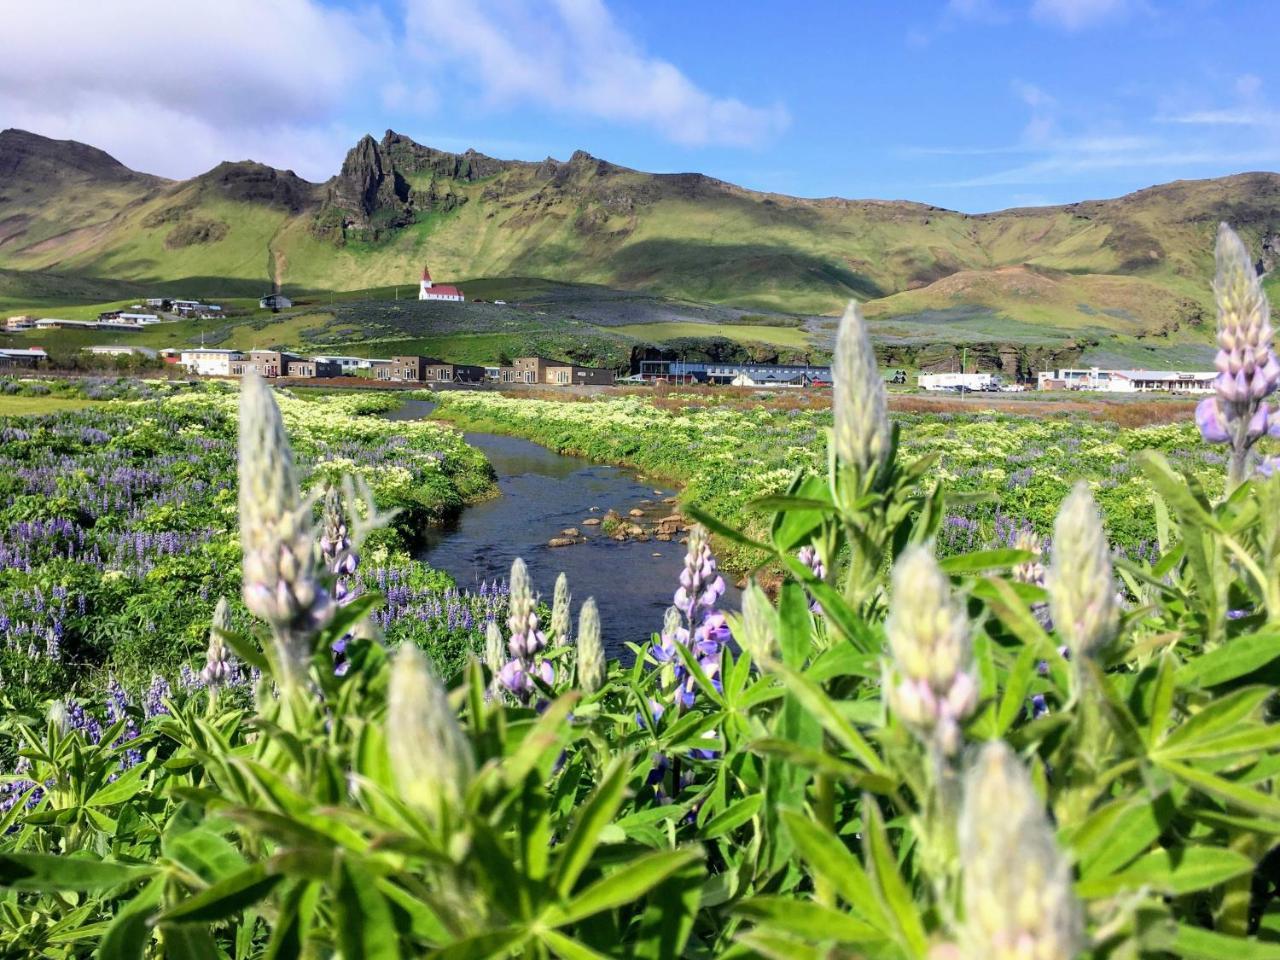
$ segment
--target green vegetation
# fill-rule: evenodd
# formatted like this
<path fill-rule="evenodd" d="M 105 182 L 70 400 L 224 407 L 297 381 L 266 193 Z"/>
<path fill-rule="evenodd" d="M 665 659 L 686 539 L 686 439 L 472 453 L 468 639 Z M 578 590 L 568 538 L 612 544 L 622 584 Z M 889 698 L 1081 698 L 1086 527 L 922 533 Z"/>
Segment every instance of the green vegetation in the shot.
<path fill-rule="evenodd" d="M 363 575 L 371 556 L 358 497 L 328 496 L 317 527 L 302 521 L 281 414 L 252 381 L 239 451 L 231 448 L 222 396 L 193 395 L 185 405 L 121 407 L 80 480 L 136 455 L 161 481 L 136 478 L 133 501 L 97 515 L 105 529 L 156 517 L 202 440 L 216 494 L 198 502 L 202 522 L 236 523 L 231 463 L 261 495 L 241 502 L 246 610 L 213 612 L 190 582 L 163 605 L 200 610 L 185 632 L 141 609 L 116 621 L 110 639 L 152 666 L 161 651 L 181 649 L 189 668 L 180 684 L 156 675 L 143 691 L 108 679 L 70 690 L 57 642 L 6 646 L 5 675 L 46 683 L 54 702 L 10 706 L 1 720 L 12 750 L 0 795 L 0 953 L 77 960 L 100 957 L 589 958 L 866 957 L 887 960 L 1030 957 L 1056 960 L 1273 959 L 1280 872 L 1274 857 L 1280 753 L 1273 703 L 1280 655 L 1280 475 L 1251 477 L 1222 502 L 1153 451 L 1138 456 L 1160 537 L 1146 554 L 1114 560 L 1087 484 L 1056 505 L 1051 560 L 1027 530 L 1011 546 L 934 557 L 963 474 L 938 475 L 935 455 L 904 452 L 951 438 L 952 422 L 898 445 L 886 421 L 869 414 L 830 462 L 796 472 L 753 530 L 716 526 L 787 574 L 772 597 L 749 585 L 739 615 L 717 609 L 726 590 L 702 527 L 693 529 L 673 609 L 631 665 L 605 661 L 594 599 L 574 613 L 568 583 L 546 618 L 522 561 L 513 565 L 509 592 L 466 608 L 492 619 L 482 660 L 462 657 L 448 629 L 382 639 L 383 612 L 422 598 L 423 582 Z M 78 613 L 57 539 L 44 529 L 26 545 L 38 561 L 2 575 L 46 579 L 7 596 L 12 608 L 68 611 L 94 630 L 100 616 Z M 17 461 L 71 451 L 92 424 L 65 413 L 32 444 L 29 420 L 3 425 L 3 454 Z M 284 410 L 304 464 L 317 466 L 314 429 L 360 430 L 359 410 L 314 400 Z M 702 436 L 704 457 L 731 473 L 744 451 L 716 411 L 671 411 L 664 427 Z M 234 584 L 235 545 L 219 538 L 223 553 L 159 558 L 149 597 L 173 584 L 179 559 L 214 592 Z M 1120 460 L 1100 434 L 1047 433 L 1065 473 L 1085 458 Z M 659 414 L 609 405 L 560 404 L 586 412 L 591 442 Z M 96 590 L 138 592 L 129 572 L 105 571 Z M 397 433 L 457 437 L 437 426 L 396 423 Z M 764 418 L 756 436 L 787 441 L 785 423 Z M 361 577 L 362 595 L 336 608 L 327 601 Z"/>
<path fill-rule="evenodd" d="M 745 344 L 764 344 L 802 350 L 809 346 L 809 339 L 805 331 L 801 329 L 768 325 L 705 324 L 686 322 L 653 323 L 617 326 L 611 328 L 614 332 L 646 342 L 660 343 L 679 338 L 702 339 L 712 337 L 721 337 Z"/>
<path fill-rule="evenodd" d="M 63 411 L 81 409 L 94 405 L 97 401 L 72 397 L 52 396 L 8 396 L 0 396 L 0 417 L 13 416 L 39 415 Z"/>

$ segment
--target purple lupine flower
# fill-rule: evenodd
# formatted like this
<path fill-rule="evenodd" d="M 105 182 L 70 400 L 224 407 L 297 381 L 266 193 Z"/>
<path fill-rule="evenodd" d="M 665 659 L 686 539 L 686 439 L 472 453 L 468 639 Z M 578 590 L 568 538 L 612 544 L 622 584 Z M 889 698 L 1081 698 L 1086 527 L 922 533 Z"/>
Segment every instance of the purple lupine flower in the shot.
<path fill-rule="evenodd" d="M 1231 444 L 1230 481 L 1233 485 L 1243 481 L 1251 446 L 1267 432 L 1280 434 L 1280 426 L 1264 401 L 1280 386 L 1280 364 L 1273 350 L 1273 331 L 1269 321 L 1269 305 L 1248 250 L 1225 222 L 1219 228 L 1215 253 L 1217 268 L 1214 286 L 1218 315 L 1215 394 L 1198 403 L 1195 418 L 1203 438 L 1209 442 Z"/>
<path fill-rule="evenodd" d="M 797 557 L 814 575 L 818 580 L 826 580 L 826 568 L 816 548 L 811 545 L 806 545 L 798 550 Z M 822 614 L 822 608 L 818 601 L 810 596 L 810 611 L 816 614 Z"/>
<path fill-rule="evenodd" d="M 163 676 L 154 676 L 144 697 L 143 706 L 144 716 L 149 719 L 158 716 L 169 715 L 170 711 L 164 702 L 172 697 L 172 691 L 168 682 Z"/>

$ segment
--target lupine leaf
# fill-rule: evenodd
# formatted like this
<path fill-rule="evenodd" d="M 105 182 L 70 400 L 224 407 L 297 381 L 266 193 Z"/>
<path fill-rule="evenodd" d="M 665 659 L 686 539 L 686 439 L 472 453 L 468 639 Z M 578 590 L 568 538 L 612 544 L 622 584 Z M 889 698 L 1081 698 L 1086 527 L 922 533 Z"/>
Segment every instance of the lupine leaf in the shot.
<path fill-rule="evenodd" d="M 101 939 L 98 948 L 97 960 L 141 960 L 153 935 L 152 916 L 161 903 L 166 882 L 163 877 L 155 877 L 139 893 L 120 908 Z"/>
<path fill-rule="evenodd" d="M 1080 880 L 1076 885 L 1078 895 L 1087 899 L 1103 898 L 1128 890 L 1147 888 L 1171 896 L 1177 896 L 1213 888 L 1229 880 L 1253 872 L 1255 864 L 1247 857 L 1231 849 L 1193 846 L 1178 850 L 1157 849 L 1150 852 L 1120 872 L 1109 875 Z"/>
<path fill-rule="evenodd" d="M 121 862 L 97 860 L 79 856 L 13 853 L 0 853 L 0 888 L 36 891 L 70 891 L 93 892 L 103 891 L 153 875 L 158 871 L 155 866 L 126 864 Z"/>
<path fill-rule="evenodd" d="M 212 885 L 188 898 L 169 910 L 160 918 L 162 923 L 207 923 L 226 919 L 264 898 L 283 878 L 280 874 L 269 873 L 265 864 L 256 862 L 244 870 Z"/>
<path fill-rule="evenodd" d="M 634 860 L 588 887 L 561 910 L 553 912 L 548 919 L 558 927 L 570 924 L 599 912 L 637 901 L 656 885 L 676 871 L 700 858 L 700 851 L 685 849 L 649 854 Z"/>
<path fill-rule="evenodd" d="M 390 906 L 367 870 L 358 863 L 344 857 L 338 859 L 335 865 L 334 890 L 335 929 L 344 960 L 397 960 L 401 957 L 400 938 L 392 917 Z"/>

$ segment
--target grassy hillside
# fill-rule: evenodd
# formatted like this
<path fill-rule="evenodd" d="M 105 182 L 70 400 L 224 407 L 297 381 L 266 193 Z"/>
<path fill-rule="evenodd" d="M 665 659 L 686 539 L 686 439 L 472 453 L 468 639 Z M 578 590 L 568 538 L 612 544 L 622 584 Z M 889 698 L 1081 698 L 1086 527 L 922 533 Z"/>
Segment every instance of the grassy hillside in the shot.
<path fill-rule="evenodd" d="M 1143 354 L 1193 354 L 1208 342 L 1208 288 L 1214 227 L 1225 218 L 1260 252 L 1265 237 L 1280 242 L 1280 175 L 1261 173 L 1154 187 L 1119 199 L 971 216 L 908 202 L 800 199 L 750 191 L 696 174 L 654 175 L 628 170 L 579 152 L 568 162 L 527 163 L 430 150 L 396 134 L 361 140 L 332 181 L 320 186 L 254 163 L 224 164 L 204 176 L 176 183 L 132 173 L 94 149 L 7 130 L 0 134 L 0 270 L 0 309 L 82 305 L 95 287 L 110 301 L 142 290 L 218 298 L 257 296 L 275 285 L 322 308 L 321 335 L 350 343 L 352 329 L 372 343 L 505 333 L 502 316 L 483 317 L 473 330 L 405 328 L 377 312 L 397 291 L 410 298 L 424 262 L 438 279 L 499 278 L 465 283 L 468 296 L 531 302 L 565 338 L 574 333 L 621 342 L 674 341 L 706 335 L 800 351 L 828 347 L 830 326 L 817 319 L 796 329 L 736 330 L 743 312 L 766 310 L 793 316 L 832 316 L 850 296 L 866 301 L 878 335 L 894 347 L 989 345 Z M 6 291 L 4 277 L 35 276 L 27 290 Z M 257 338 L 254 329 L 224 333 L 226 342 Z M 336 305 L 365 303 L 356 323 Z M 276 336 L 285 339 L 303 335 L 291 319 Z"/>

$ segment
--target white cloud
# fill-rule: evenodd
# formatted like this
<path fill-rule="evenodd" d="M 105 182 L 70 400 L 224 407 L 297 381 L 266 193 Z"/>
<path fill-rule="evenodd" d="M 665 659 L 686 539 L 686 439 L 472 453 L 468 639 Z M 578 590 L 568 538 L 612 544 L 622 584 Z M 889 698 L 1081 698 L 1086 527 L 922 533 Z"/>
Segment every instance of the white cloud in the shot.
<path fill-rule="evenodd" d="M 1127 0 L 1034 0 L 1031 9 L 1031 14 L 1033 18 L 1045 23 L 1073 31 L 1089 27 L 1127 12 L 1132 4 Z"/>
<path fill-rule="evenodd" d="M 312 0 L 115 0 L 72 0 L 58 4 L 9 4 L 0 41 L 0 125 L 24 126 L 41 134 L 82 139 L 171 176 L 189 176 L 221 160 L 247 157 L 294 166 L 315 179 L 330 175 L 341 156 L 336 125 L 338 108 L 366 75 L 365 64 L 384 62 L 390 39 L 385 23 L 376 11 L 343 12 L 327 8 Z"/>
<path fill-rule="evenodd" d="M 667 139 L 681 144 L 749 146 L 769 141 L 786 127 L 790 119 L 782 105 L 754 106 L 735 98 L 716 96 L 701 88 L 674 65 L 648 53 L 619 26 L 601 0 L 472 0 L 461 17 L 453 0 L 408 0 L 407 30 L 409 51 L 429 70 L 446 70 L 473 83 L 483 99 L 494 107 L 532 105 L 567 114 L 648 127 Z"/>

